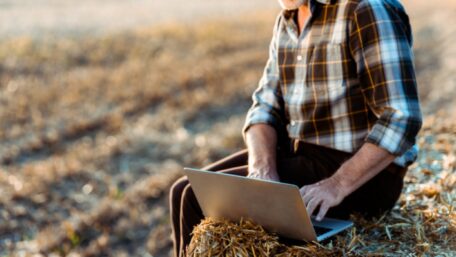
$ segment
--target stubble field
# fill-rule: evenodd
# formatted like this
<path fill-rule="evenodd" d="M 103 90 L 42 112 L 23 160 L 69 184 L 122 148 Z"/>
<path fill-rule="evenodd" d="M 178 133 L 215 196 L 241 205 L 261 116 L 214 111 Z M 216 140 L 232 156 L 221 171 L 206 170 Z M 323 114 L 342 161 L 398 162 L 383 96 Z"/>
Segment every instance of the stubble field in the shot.
<path fill-rule="evenodd" d="M 182 166 L 202 166 L 244 147 L 240 132 L 251 96 L 265 65 L 268 44 L 276 12 L 264 11 L 232 19 L 211 19 L 188 23 L 173 23 L 94 36 L 62 37 L 34 37 L 20 36 L 0 39 L 0 256 L 170 256 L 171 248 L 168 206 L 168 190 L 173 181 L 182 175 Z M 359 228 L 367 221 L 358 221 L 358 237 L 365 245 L 355 240 L 351 254 L 367 251 L 389 254 L 455 255 L 456 147 L 456 110 L 454 102 L 456 95 L 456 48 L 453 43 L 456 38 L 454 30 L 456 5 L 443 1 L 432 4 L 425 1 L 407 1 L 406 5 L 409 11 L 415 35 L 415 50 L 419 89 L 426 121 L 419 139 L 421 150 L 418 162 L 413 165 L 406 179 L 407 185 L 393 215 L 380 222 L 366 222 L 379 231 L 371 238 Z M 340 241 L 356 238 L 352 232 L 347 232 Z M 406 242 L 399 240 L 405 234 Z"/>

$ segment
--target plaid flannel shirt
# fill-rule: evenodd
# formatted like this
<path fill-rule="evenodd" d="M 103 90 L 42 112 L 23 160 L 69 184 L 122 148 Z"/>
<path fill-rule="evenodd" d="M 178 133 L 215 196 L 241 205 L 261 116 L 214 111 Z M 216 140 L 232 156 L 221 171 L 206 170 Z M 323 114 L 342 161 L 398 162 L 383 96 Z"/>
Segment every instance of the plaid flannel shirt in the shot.
<path fill-rule="evenodd" d="M 405 10 L 398 0 L 309 0 L 311 15 L 299 37 L 295 18 L 297 10 L 282 10 L 277 16 L 269 49 L 269 57 L 257 89 L 253 94 L 253 104 L 249 110 L 243 130 L 243 136 L 251 125 L 261 123 L 270 124 L 278 130 L 287 130 L 288 137 L 348 152 L 356 152 L 364 142 L 372 143 L 386 150 L 397 157 L 394 162 L 401 166 L 406 166 L 415 161 L 417 155 L 416 136 L 422 125 L 422 118 L 417 90 L 413 60 L 411 27 Z"/>

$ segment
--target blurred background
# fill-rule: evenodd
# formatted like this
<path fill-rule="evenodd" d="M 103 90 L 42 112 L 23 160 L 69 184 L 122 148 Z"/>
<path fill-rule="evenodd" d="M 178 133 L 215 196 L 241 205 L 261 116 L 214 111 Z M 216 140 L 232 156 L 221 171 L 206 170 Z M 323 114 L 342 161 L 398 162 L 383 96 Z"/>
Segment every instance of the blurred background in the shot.
<path fill-rule="evenodd" d="M 250 97 L 263 71 L 274 20 L 280 9 L 276 0 L 188 0 L 0 0 L 0 256 L 170 256 L 171 248 L 168 203 L 168 188 L 181 174 L 181 166 L 202 166 L 243 148 L 241 130 L 246 112 L 251 103 Z M 417 163 L 421 167 L 440 169 L 432 160 L 455 154 L 456 80 L 456 3 L 452 1 L 403 0 L 414 28 L 416 65 L 420 95 L 426 120 L 419 144 L 439 143 L 439 135 L 444 135 L 449 145 L 447 151 L 430 152 Z"/>

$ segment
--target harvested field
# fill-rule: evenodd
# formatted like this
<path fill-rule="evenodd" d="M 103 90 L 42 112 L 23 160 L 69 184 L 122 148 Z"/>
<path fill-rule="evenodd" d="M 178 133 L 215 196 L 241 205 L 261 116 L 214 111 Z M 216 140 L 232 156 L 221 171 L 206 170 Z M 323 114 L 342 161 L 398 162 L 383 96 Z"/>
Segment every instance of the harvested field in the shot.
<path fill-rule="evenodd" d="M 276 11 L 265 11 L 234 19 L 214 19 L 183 24 L 175 23 L 96 35 L 72 37 L 56 37 L 14 36 L 0 39 L 0 256 L 170 256 L 171 248 L 168 206 L 168 188 L 181 173 L 181 166 L 201 166 L 242 148 L 241 128 L 251 95 L 263 70 Z M 407 185 L 393 213 L 378 221 L 356 219 L 357 229 L 342 235 L 331 246 L 361 256 L 372 251 L 389 255 L 455 255 L 455 159 L 456 121 L 454 100 L 456 96 L 456 48 L 452 42 L 456 39 L 453 26 L 441 26 L 456 23 L 456 5 L 445 1 L 429 2 L 421 0 L 406 3 L 414 26 L 416 63 L 420 93 L 427 122 L 419 137 L 421 151 L 419 159 L 407 176 Z"/>

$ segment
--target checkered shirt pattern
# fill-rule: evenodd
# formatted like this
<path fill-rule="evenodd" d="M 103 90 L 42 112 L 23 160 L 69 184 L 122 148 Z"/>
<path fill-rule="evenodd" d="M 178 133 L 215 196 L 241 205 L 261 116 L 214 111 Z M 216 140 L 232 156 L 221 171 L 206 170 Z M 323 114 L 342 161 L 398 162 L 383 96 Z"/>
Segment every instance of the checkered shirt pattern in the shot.
<path fill-rule="evenodd" d="M 401 166 L 407 166 L 416 160 L 417 153 L 416 136 L 422 125 L 422 118 L 416 84 L 412 47 L 412 34 L 407 14 L 398 0 L 309 0 L 311 15 L 300 34 L 296 24 L 297 10 L 282 10 L 277 16 L 269 49 L 269 57 L 259 84 L 252 97 L 253 103 L 247 115 L 243 131 L 243 135 L 254 124 L 263 123 L 272 125 L 278 130 L 286 131 L 290 138 L 349 152 L 356 152 L 364 142 L 372 143 L 386 150 L 397 157 L 394 162 Z"/>

